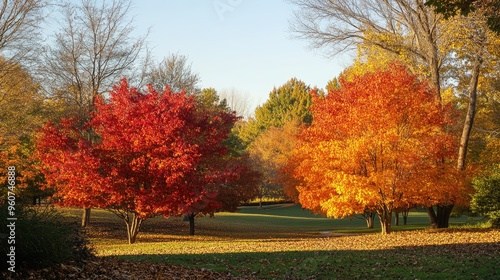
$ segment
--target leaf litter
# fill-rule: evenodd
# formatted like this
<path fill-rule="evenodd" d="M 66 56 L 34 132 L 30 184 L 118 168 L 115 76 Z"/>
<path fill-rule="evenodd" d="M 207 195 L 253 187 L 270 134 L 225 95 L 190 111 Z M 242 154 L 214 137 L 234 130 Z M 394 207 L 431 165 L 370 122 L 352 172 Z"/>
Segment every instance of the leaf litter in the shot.
<path fill-rule="evenodd" d="M 4 279 L 145 279 L 321 279 L 321 273 L 327 270 L 338 275 L 351 275 L 353 279 L 366 277 L 379 278 L 387 274 L 394 265 L 394 259 L 398 258 L 397 265 L 410 268 L 411 273 L 452 273 L 449 275 L 461 275 L 464 265 L 479 269 L 482 265 L 480 259 L 490 259 L 494 262 L 500 261 L 500 230 L 472 229 L 448 229 L 446 230 L 430 230 L 395 232 L 389 235 L 367 234 L 324 237 L 320 236 L 281 238 L 232 239 L 212 236 L 197 236 L 192 239 L 179 236 L 168 241 L 161 239 L 155 242 L 151 236 L 147 244 L 134 244 L 130 254 L 137 256 L 145 255 L 144 261 L 135 261 L 116 258 L 114 254 L 123 256 L 127 254 L 127 250 L 120 250 L 120 255 L 115 252 L 98 249 L 99 257 L 80 263 L 69 263 L 42 270 L 25 271 L 17 275 L 3 273 Z M 217 254 L 230 254 L 232 253 L 258 253 L 261 258 L 257 260 L 251 258 L 236 264 Z M 432 263 L 443 257 L 456 261 L 457 265 L 440 271 L 440 267 L 432 267 Z M 165 256 L 161 262 L 150 262 L 146 256 L 159 253 Z M 180 256 L 194 260 L 181 265 L 171 260 Z M 346 251 L 362 253 L 363 259 L 345 255 Z M 154 247 L 160 248 L 169 244 L 176 244 L 159 252 Z M 226 267 L 225 271 L 210 269 L 217 266 Z M 481 275 L 468 275 L 473 279 Z M 210 258 L 202 257 L 208 254 L 214 256 Z M 285 270 L 290 274 L 282 274 Z M 151 241 L 156 246 L 150 246 Z M 286 258 L 293 255 L 293 259 Z"/>

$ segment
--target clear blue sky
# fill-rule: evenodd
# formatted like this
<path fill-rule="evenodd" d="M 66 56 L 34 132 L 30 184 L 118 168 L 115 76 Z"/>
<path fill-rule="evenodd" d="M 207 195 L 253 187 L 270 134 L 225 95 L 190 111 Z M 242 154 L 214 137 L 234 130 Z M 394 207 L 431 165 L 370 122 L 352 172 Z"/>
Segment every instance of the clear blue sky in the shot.
<path fill-rule="evenodd" d="M 187 56 L 193 71 L 201 75 L 201 87 L 212 87 L 219 91 L 232 88 L 250 97 L 252 107 L 264 103 L 273 87 L 282 85 L 293 76 L 302 80 L 308 85 L 324 88 L 329 80 L 336 76 L 351 63 L 350 56 L 327 58 L 321 50 L 312 50 L 307 47 L 308 42 L 292 38 L 289 28 L 289 22 L 292 18 L 293 6 L 283 0 L 134 0 L 132 13 L 136 15 L 135 24 L 139 32 L 151 27 L 148 43 L 153 49 L 153 55 L 158 61 L 172 53 L 177 53 Z"/>

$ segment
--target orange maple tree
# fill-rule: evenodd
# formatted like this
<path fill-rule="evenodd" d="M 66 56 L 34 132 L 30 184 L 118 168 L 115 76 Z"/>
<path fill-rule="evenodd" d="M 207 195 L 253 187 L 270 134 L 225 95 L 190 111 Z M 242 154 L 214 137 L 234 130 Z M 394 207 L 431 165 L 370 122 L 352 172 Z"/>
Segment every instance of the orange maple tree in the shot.
<path fill-rule="evenodd" d="M 187 96 L 184 92 L 174 93 L 168 87 L 161 93 L 156 92 L 152 87 L 144 94 L 130 87 L 125 79 L 110 94 L 109 102 L 97 97 L 96 111 L 91 121 L 87 124 L 96 137 L 89 137 L 76 130 L 75 120 L 66 120 L 58 124 L 47 124 L 40 133 L 37 145 L 37 150 L 48 185 L 54 188 L 56 192 L 55 197 L 59 204 L 71 206 L 107 208 L 126 222 L 129 243 L 134 243 L 143 221 L 155 215 L 194 215 L 200 213 L 212 213 L 222 206 L 218 196 L 228 193 L 220 188 L 239 178 L 234 173 L 241 169 L 227 163 L 228 148 L 224 144 L 237 117 L 234 113 L 222 111 L 210 112 L 197 108 L 194 96 Z M 97 139 L 95 143 L 90 143 L 88 139 Z"/>
<path fill-rule="evenodd" d="M 314 97 L 313 114 L 313 123 L 302 133 L 300 143 L 290 163 L 293 175 L 298 181 L 299 200 L 304 207 L 326 214 L 331 217 L 344 217 L 376 210 L 382 225 L 382 234 L 390 233 L 392 212 L 397 208 L 403 208 L 409 205 L 419 205 L 430 206 L 445 202 L 453 197 L 455 201 L 464 196 L 462 179 L 454 167 L 453 162 L 457 142 L 455 137 L 446 131 L 446 127 L 451 124 L 451 106 L 443 106 L 436 100 L 432 89 L 428 83 L 411 74 L 405 66 L 395 63 L 386 69 L 361 75 L 349 80 L 340 77 L 340 89 L 330 91 L 325 98 Z"/>

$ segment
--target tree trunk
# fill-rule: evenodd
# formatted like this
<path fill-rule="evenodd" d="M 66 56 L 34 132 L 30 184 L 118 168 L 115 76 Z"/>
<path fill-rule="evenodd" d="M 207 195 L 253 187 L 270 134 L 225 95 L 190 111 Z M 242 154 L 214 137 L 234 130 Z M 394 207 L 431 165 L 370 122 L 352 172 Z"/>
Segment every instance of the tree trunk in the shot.
<path fill-rule="evenodd" d="M 404 225 L 407 225 L 408 216 L 409 214 L 409 210 L 404 210 L 402 213 Z"/>
<path fill-rule="evenodd" d="M 477 95 L 477 89 L 481 66 L 482 64 L 482 51 L 479 51 L 477 55 L 473 66 L 469 88 L 469 103 L 461 137 L 457 163 L 457 170 L 461 171 L 464 170 L 466 163 L 466 157 L 470 135 L 474 121 L 476 111 Z M 437 228 L 449 228 L 449 218 L 454 205 L 453 201 L 443 206 L 439 205 L 437 207 L 437 216 L 432 207 L 427 209 L 431 220 L 432 227 Z"/>
<path fill-rule="evenodd" d="M 430 45 L 432 45 L 431 50 L 428 59 L 431 75 L 431 79 L 436 91 L 436 97 L 439 101 L 440 102 L 442 101 L 441 92 L 440 93 L 441 88 L 440 81 L 440 74 L 439 70 L 440 70 L 437 47 L 433 44 Z"/>
<path fill-rule="evenodd" d="M 382 229 L 382 234 L 390 234 L 391 232 L 392 212 L 385 207 L 384 208 L 381 212 L 378 213 Z"/>
<path fill-rule="evenodd" d="M 371 216 L 366 219 L 367 227 L 367 228 L 371 228 L 369 229 L 373 228 L 374 224 L 373 218 Z"/>
<path fill-rule="evenodd" d="M 436 214 L 433 206 L 429 207 L 427 207 L 427 210 L 430 221 L 431 228 L 437 228 L 438 223 L 437 219 L 437 215 Z"/>
<path fill-rule="evenodd" d="M 442 206 L 438 205 L 437 208 L 437 214 L 433 207 L 429 207 L 427 208 L 432 228 L 448 228 L 449 226 L 449 218 L 451 214 L 454 204 L 449 204 Z"/>
<path fill-rule="evenodd" d="M 192 213 L 188 215 L 189 221 L 189 235 L 194 236 L 195 234 L 195 218 L 196 214 Z"/>
<path fill-rule="evenodd" d="M 82 227 L 86 227 L 89 224 L 90 220 L 91 208 L 84 208 L 83 210 L 82 217 L 82 221 L 81 225 Z"/>
<path fill-rule="evenodd" d="M 399 213 L 397 212 L 395 212 L 395 217 L 394 224 L 395 226 L 399 226 Z"/>
<path fill-rule="evenodd" d="M 82 217 L 82 221 L 81 226 L 83 227 L 87 227 L 88 224 L 89 226 L 90 220 L 91 208 L 84 208 L 83 214 Z M 94 135 L 93 130 L 91 127 L 88 132 L 88 141 L 89 141 L 92 146 L 94 142 Z M 93 103 L 95 100 L 95 93 L 93 96 Z"/>
<path fill-rule="evenodd" d="M 365 212 L 363 215 L 364 218 L 367 224 L 367 228 L 373 228 L 374 224 L 374 220 L 376 213 L 372 212 Z"/>
<path fill-rule="evenodd" d="M 464 124 L 462 134 L 460 141 L 460 145 L 458 158 L 457 163 L 457 169 L 462 171 L 465 167 L 466 155 L 468 147 L 468 142 L 470 137 L 470 133 L 473 125 L 476 111 L 477 93 L 477 89 L 479 76 L 480 72 L 480 68 L 482 64 L 482 56 L 481 51 L 476 57 L 472 71 L 470 84 L 469 87 L 469 96 L 470 100 L 468 106 L 467 113 Z"/>
<path fill-rule="evenodd" d="M 438 204 L 437 209 L 437 228 L 448 228 L 449 226 L 449 219 L 454 206 L 453 204 L 446 204 L 448 205 L 440 206 Z"/>
<path fill-rule="evenodd" d="M 136 213 L 132 213 L 132 218 L 130 221 L 126 220 L 125 221 L 127 227 L 127 231 L 128 239 L 129 244 L 134 244 L 139 231 L 143 221 Z"/>

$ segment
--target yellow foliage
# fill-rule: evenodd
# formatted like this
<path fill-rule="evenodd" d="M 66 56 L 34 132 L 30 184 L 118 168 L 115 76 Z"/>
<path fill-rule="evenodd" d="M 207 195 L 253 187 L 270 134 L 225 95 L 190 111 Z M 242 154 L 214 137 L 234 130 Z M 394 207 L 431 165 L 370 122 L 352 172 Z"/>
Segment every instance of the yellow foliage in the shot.
<path fill-rule="evenodd" d="M 300 201 L 304 207 L 338 218 L 364 212 L 370 209 L 377 211 L 380 215 L 390 213 L 396 208 L 407 209 L 416 205 L 429 206 L 449 202 L 462 202 L 467 196 L 463 194 L 463 179 L 455 169 L 454 160 L 456 144 L 455 138 L 446 132 L 445 128 L 450 122 L 450 106 L 444 106 L 436 101 L 432 92 L 427 83 L 410 74 L 408 69 L 400 64 L 392 64 L 385 70 L 381 70 L 357 76 L 341 77 L 341 89 L 329 93 L 325 99 L 316 99 L 312 108 L 313 114 L 313 124 L 302 133 L 299 144 L 290 162 L 294 166 L 293 175 L 301 181 L 298 188 Z"/>

